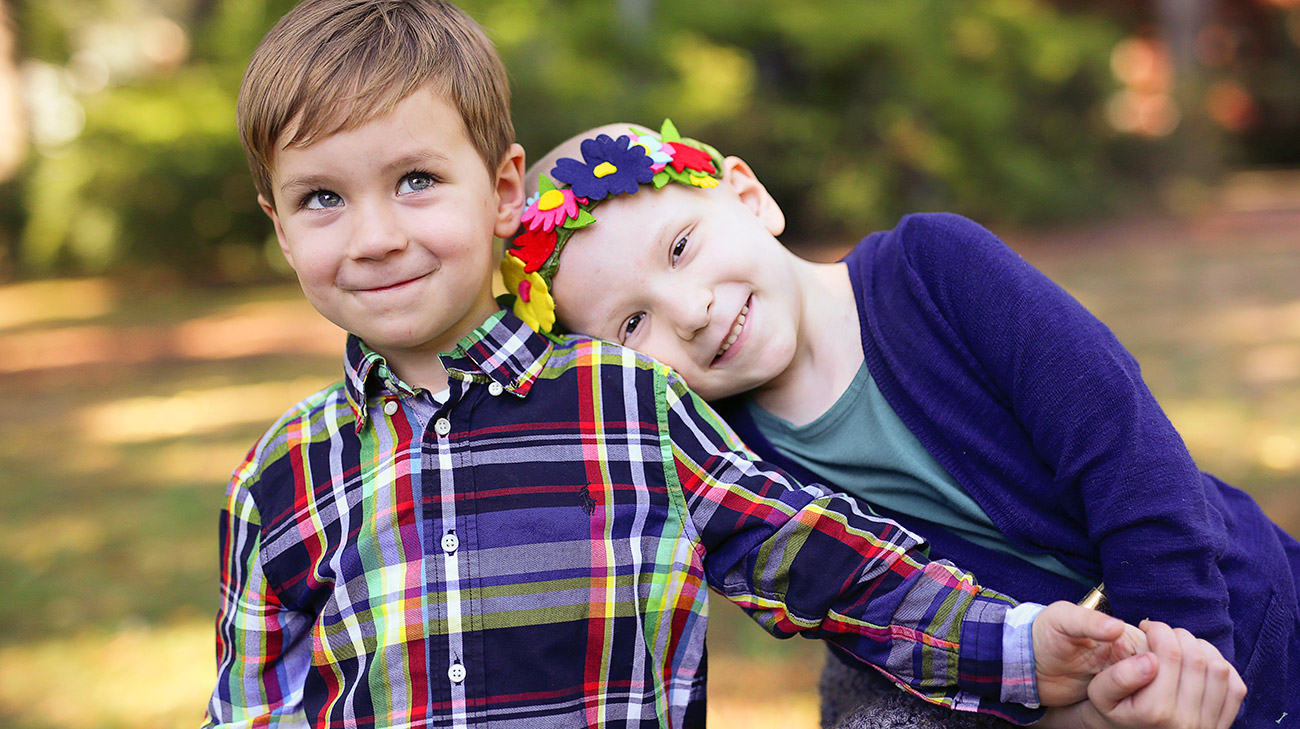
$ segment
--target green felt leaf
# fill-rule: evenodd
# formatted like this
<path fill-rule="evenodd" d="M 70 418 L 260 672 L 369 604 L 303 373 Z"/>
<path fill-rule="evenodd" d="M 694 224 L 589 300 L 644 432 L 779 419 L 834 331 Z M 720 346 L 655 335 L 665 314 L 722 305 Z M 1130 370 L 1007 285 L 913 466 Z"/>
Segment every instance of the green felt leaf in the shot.
<path fill-rule="evenodd" d="M 567 219 L 561 227 L 569 229 L 578 229 L 596 222 L 595 217 L 590 212 L 585 209 L 580 208 L 578 216 L 574 218 Z"/>
<path fill-rule="evenodd" d="M 677 142 L 681 141 L 681 136 L 677 129 L 671 120 L 666 118 L 661 128 L 661 139 L 665 142 Z"/>

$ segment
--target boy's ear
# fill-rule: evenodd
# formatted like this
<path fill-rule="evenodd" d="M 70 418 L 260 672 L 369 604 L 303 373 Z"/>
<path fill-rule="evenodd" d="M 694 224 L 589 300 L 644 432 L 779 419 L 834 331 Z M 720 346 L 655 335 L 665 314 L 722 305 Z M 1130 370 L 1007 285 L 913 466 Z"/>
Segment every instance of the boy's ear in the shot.
<path fill-rule="evenodd" d="M 496 171 L 496 184 L 497 216 L 494 232 L 498 238 L 507 239 L 515 234 L 519 226 L 526 199 L 525 184 L 525 151 L 519 143 L 513 143 L 503 157 Z"/>
<path fill-rule="evenodd" d="M 736 193 L 740 199 L 763 224 L 771 235 L 778 236 L 784 231 L 785 225 L 784 213 L 757 177 L 748 164 L 738 157 L 729 156 L 723 159 L 722 178 Z"/>
<path fill-rule="evenodd" d="M 266 199 L 263 195 L 259 194 L 257 198 L 259 206 L 263 211 L 272 221 L 279 245 L 282 253 L 291 268 L 296 270 L 290 249 L 287 244 L 286 236 L 273 204 Z"/>

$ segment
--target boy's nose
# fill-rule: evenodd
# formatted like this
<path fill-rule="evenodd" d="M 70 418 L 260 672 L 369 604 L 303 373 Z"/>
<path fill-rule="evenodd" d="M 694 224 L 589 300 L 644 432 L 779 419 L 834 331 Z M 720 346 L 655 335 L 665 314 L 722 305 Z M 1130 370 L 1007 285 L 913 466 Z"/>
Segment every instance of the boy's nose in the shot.
<path fill-rule="evenodd" d="M 712 294 L 710 290 L 704 287 L 694 289 L 681 288 L 668 292 L 667 300 L 673 317 L 673 323 L 679 337 L 685 340 L 692 340 L 702 330 L 708 327 L 711 317 Z"/>
<path fill-rule="evenodd" d="M 356 218 L 356 227 L 353 232 L 349 254 L 353 259 L 379 259 L 405 248 L 407 240 L 404 232 L 395 217 L 381 205 L 362 206 Z"/>

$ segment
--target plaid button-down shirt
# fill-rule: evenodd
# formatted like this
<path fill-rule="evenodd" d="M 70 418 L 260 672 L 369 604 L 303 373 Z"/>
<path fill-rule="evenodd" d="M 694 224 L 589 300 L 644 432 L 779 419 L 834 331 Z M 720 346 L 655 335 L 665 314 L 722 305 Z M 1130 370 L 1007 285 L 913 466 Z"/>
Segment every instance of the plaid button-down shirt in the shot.
<path fill-rule="evenodd" d="M 352 336 L 347 345 L 346 380 L 301 402 L 272 427 L 234 474 L 221 527 L 222 603 L 218 618 L 218 682 L 208 709 L 208 725 L 359 727 L 681 727 L 703 725 L 706 586 L 736 602 L 774 635 L 808 634 L 827 638 L 935 701 L 1032 720 L 1038 712 L 994 700 L 1032 701 L 1036 695 L 1024 626 L 1004 650 L 1003 620 L 1011 601 L 977 589 L 966 574 L 924 559 L 915 536 L 818 487 L 801 487 L 754 458 L 707 406 L 665 367 L 616 345 L 576 337 L 553 343 L 501 311 L 442 358 L 452 380 L 445 404 L 397 379 L 382 358 Z"/>

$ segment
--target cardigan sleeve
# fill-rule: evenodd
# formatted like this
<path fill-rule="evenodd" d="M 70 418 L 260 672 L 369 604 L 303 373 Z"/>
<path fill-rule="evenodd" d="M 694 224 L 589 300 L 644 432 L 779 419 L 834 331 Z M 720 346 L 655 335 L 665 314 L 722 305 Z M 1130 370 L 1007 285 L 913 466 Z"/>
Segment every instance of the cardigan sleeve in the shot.
<path fill-rule="evenodd" d="M 1072 297 L 981 226 L 953 214 L 906 218 L 897 230 L 907 242 L 901 248 L 911 294 L 927 308 L 927 318 L 978 381 L 1011 416 L 1053 476 L 1052 497 L 1086 533 L 1117 615 L 1127 619 L 1158 618 L 1210 641 L 1231 661 L 1233 644 L 1226 582 L 1217 562 L 1227 543 L 1222 516 L 1209 505 L 1202 476 L 1183 442 L 1142 379 L 1137 363 L 1110 330 Z"/>

